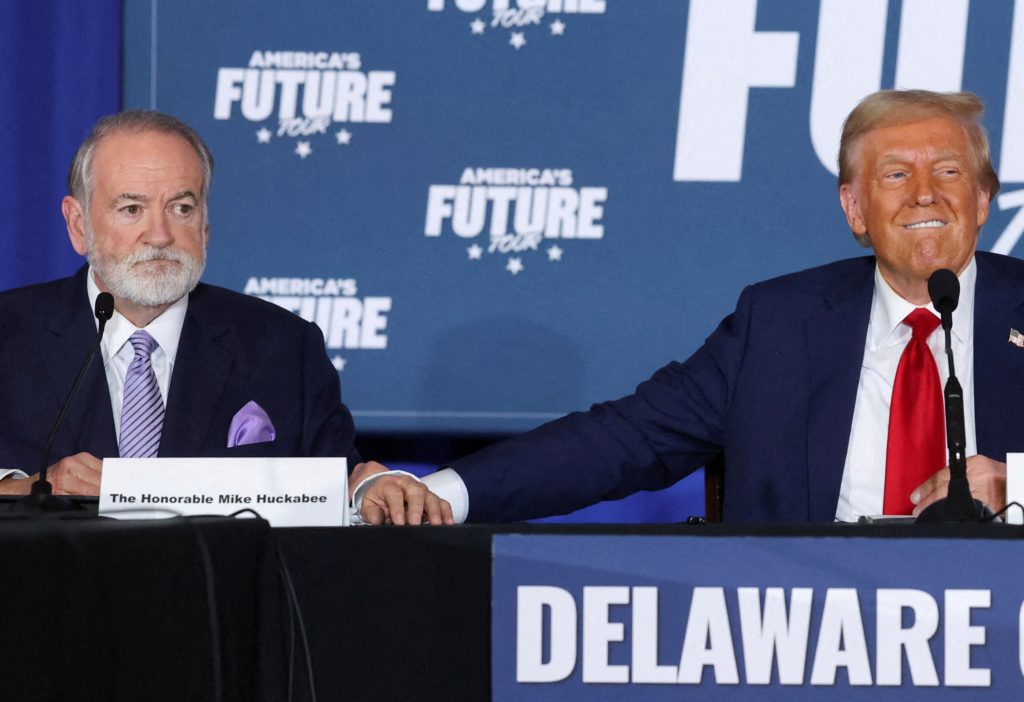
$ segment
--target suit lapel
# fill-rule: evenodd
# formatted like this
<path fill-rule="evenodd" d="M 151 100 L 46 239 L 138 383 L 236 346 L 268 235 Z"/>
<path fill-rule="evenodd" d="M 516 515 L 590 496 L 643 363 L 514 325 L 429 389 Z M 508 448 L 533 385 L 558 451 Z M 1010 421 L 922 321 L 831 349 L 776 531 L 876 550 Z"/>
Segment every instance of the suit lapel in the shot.
<path fill-rule="evenodd" d="M 978 453 L 1003 462 L 1007 451 L 1024 451 L 1024 430 L 1021 425 L 1020 399 L 1024 397 L 1024 350 L 1008 342 L 1010 328 L 1024 332 L 1024 279 L 999 271 L 997 261 L 979 253 L 976 257 L 978 268 L 975 298 L 974 359 L 975 421 Z"/>
<path fill-rule="evenodd" d="M 204 311 L 202 285 L 191 295 L 175 361 L 169 392 L 160 451 L 160 455 L 184 457 L 208 455 L 208 436 L 216 424 L 215 419 L 233 366 L 235 354 L 230 349 L 234 337 L 229 326 L 215 321 Z M 225 425 L 222 440 L 213 446 L 226 446 L 227 430 Z"/>
<path fill-rule="evenodd" d="M 59 408 L 67 397 L 96 335 L 96 326 L 87 296 L 85 276 L 88 268 L 82 268 L 78 274 L 66 281 L 47 312 L 47 338 L 39 345 L 41 357 L 48 373 L 55 407 Z M 66 451 L 88 451 L 99 457 L 117 456 L 117 447 L 109 393 L 101 355 L 98 351 L 83 379 L 77 396 L 70 407 L 64 421 L 64 426 L 54 442 L 61 445 L 70 434 L 71 440 Z"/>
<path fill-rule="evenodd" d="M 809 518 L 813 523 L 834 520 L 847 451 L 869 320 L 874 287 L 874 258 L 864 259 L 865 264 L 840 282 L 825 296 L 821 312 L 808 317 L 807 337 L 810 384 L 807 436 L 807 477 Z"/>

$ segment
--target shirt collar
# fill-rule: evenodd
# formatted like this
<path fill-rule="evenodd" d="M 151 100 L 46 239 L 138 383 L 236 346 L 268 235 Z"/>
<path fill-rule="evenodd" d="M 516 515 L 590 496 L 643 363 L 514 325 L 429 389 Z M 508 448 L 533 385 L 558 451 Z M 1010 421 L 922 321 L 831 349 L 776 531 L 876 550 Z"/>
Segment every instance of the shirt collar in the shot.
<path fill-rule="evenodd" d="M 875 292 L 872 305 L 870 341 L 874 349 L 900 342 L 902 338 L 910 333 L 908 328 L 905 333 L 901 329 L 902 320 L 917 307 L 925 307 L 938 317 L 939 315 L 932 304 L 922 305 L 914 305 L 897 294 L 885 280 L 876 263 L 875 276 Z M 973 255 L 970 262 L 958 277 L 960 284 L 960 293 L 958 305 L 953 314 L 952 334 L 960 343 L 969 343 L 973 336 L 974 298 L 977 269 Z"/>
<path fill-rule="evenodd" d="M 188 304 L 188 295 L 185 295 L 148 324 L 145 329 L 156 341 L 167 357 L 173 366 Z M 117 353 L 135 331 L 141 329 L 115 310 L 107 325 L 104 333 L 103 354 L 105 365 Z M 90 268 L 87 277 L 87 286 L 88 294 L 93 310 L 100 291 Z"/>

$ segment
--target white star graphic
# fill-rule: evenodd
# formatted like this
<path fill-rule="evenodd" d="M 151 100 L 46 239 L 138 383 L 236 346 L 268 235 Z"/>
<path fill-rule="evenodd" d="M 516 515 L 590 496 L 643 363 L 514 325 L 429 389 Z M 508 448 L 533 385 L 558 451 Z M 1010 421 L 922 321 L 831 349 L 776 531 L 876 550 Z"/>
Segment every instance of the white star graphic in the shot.
<path fill-rule="evenodd" d="M 566 26 L 560 19 L 555 19 L 550 25 L 550 29 L 551 35 L 556 36 L 563 36 Z"/>
<path fill-rule="evenodd" d="M 480 260 L 482 255 L 483 249 L 478 245 L 475 244 L 467 248 L 468 256 L 470 260 Z"/>
<path fill-rule="evenodd" d="M 344 370 L 347 362 L 343 357 L 338 356 L 334 356 L 331 360 L 336 370 L 340 372 Z"/>
<path fill-rule="evenodd" d="M 299 141 L 294 152 L 303 159 L 312 154 L 312 150 L 309 141 Z"/>
<path fill-rule="evenodd" d="M 472 34 L 477 35 L 483 34 L 486 26 L 485 22 L 478 17 L 470 24 Z"/>
<path fill-rule="evenodd" d="M 520 257 L 511 257 L 508 261 L 506 268 L 511 274 L 515 275 L 522 271 L 524 267 Z"/>
<path fill-rule="evenodd" d="M 335 134 L 338 145 L 347 145 L 350 143 L 352 135 L 347 129 L 341 129 Z"/>
<path fill-rule="evenodd" d="M 264 127 L 256 132 L 257 139 L 259 144 L 265 144 L 270 142 L 272 136 L 272 132 L 265 127 Z"/>
<path fill-rule="evenodd" d="M 518 50 L 523 47 L 526 43 L 524 32 L 512 32 L 511 37 L 509 43 L 513 46 Z"/>
<path fill-rule="evenodd" d="M 549 261 L 560 261 L 564 252 L 559 246 L 553 245 L 547 249 L 547 252 Z"/>

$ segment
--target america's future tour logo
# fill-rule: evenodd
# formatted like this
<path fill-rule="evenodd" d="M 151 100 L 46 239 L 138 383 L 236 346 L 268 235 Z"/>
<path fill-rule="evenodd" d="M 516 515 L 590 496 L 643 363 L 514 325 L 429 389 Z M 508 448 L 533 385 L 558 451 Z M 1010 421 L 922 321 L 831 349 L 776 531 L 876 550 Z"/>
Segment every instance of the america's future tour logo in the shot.
<path fill-rule="evenodd" d="M 253 131 L 254 142 L 268 149 L 280 141 L 299 158 L 305 159 L 320 151 L 347 147 L 355 137 L 353 124 L 390 123 L 392 119 L 392 92 L 396 82 L 396 72 L 388 70 L 365 70 L 362 55 L 352 52 L 253 50 L 245 67 L 219 67 L 217 74 L 214 114 L 216 120 L 242 119 L 261 126 Z"/>
<path fill-rule="evenodd" d="M 293 277 L 253 276 L 248 278 L 243 292 L 276 304 L 319 326 L 324 336 L 326 347 L 336 370 L 343 371 L 348 361 L 342 353 L 352 350 L 386 350 L 388 343 L 387 328 L 393 300 L 390 296 L 361 295 L 355 278 L 335 277 Z"/>
<path fill-rule="evenodd" d="M 432 12 L 458 13 L 473 19 L 467 23 L 468 31 L 475 36 L 496 38 L 519 52 L 530 42 L 556 39 L 565 36 L 577 16 L 585 15 L 606 14 L 606 0 L 427 0 L 427 9 Z"/>
<path fill-rule="evenodd" d="M 604 239 L 603 217 L 608 195 L 607 187 L 577 186 L 572 170 L 567 168 L 529 168 L 465 167 L 456 183 L 429 185 L 424 234 L 427 238 L 439 238 L 448 233 L 461 241 L 463 255 L 471 262 L 481 262 L 491 255 L 498 255 L 504 269 L 514 276 L 523 273 L 531 259 L 540 263 L 557 264 L 570 255 L 578 241 Z"/>

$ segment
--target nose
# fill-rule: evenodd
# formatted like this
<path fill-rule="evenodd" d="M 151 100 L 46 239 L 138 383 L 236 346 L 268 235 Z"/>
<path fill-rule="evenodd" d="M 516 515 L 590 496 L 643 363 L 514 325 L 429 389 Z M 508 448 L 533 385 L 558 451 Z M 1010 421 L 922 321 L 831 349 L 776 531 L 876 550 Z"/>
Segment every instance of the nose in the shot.
<path fill-rule="evenodd" d="M 174 238 L 173 236 L 168 213 L 161 211 L 154 211 L 148 226 L 144 234 L 144 242 L 152 246 L 159 248 L 165 247 L 173 243 Z"/>
<path fill-rule="evenodd" d="M 934 203 L 935 199 L 934 194 L 934 190 L 931 178 L 926 176 L 915 179 L 913 190 L 913 195 L 915 202 L 918 206 L 928 206 Z"/>

